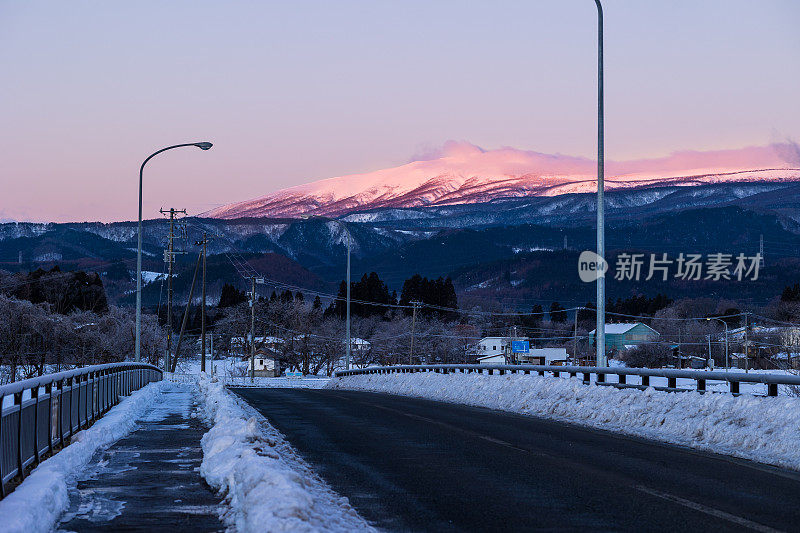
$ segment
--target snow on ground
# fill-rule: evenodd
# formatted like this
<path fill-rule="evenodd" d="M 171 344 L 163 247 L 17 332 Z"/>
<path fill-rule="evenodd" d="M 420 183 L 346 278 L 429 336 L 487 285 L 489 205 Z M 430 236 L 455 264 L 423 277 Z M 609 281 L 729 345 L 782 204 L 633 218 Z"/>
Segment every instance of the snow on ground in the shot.
<path fill-rule="evenodd" d="M 300 377 L 278 377 L 272 378 L 255 376 L 251 382 L 248 372 L 248 362 L 238 357 L 214 358 L 213 363 L 207 360 L 207 367 L 210 371 L 212 363 L 216 377 L 228 386 L 247 387 L 292 388 L 324 388 L 329 380 L 329 376 L 317 376 L 311 375 Z M 176 373 L 165 373 L 165 379 L 177 382 L 194 383 L 200 374 L 201 363 L 199 357 L 195 359 L 182 359 L 176 366 Z"/>
<path fill-rule="evenodd" d="M 268 531 L 371 531 L 372 527 L 357 514 L 347 501 L 332 491 L 312 470 L 276 429 L 271 426 L 258 412 L 226 390 L 222 381 L 212 381 L 203 373 L 198 379 L 201 403 L 200 414 L 213 427 L 202 438 L 203 459 L 200 472 L 209 485 L 223 494 L 228 510 L 223 515 L 226 524 L 241 533 Z"/>
<path fill-rule="evenodd" d="M 584 385 L 578 378 L 560 379 L 545 376 L 518 374 L 495 375 L 473 374 L 440 374 L 431 373 L 358 375 L 330 380 L 328 388 L 361 390 L 388 393 L 484 407 L 569 422 L 739 457 L 788 468 L 800 470 L 800 399 L 784 397 L 733 396 L 729 394 L 701 394 L 694 392 L 668 393 L 654 390 L 622 389 L 604 386 Z"/>
<path fill-rule="evenodd" d="M 87 429 L 76 434 L 71 440 L 71 444 L 40 464 L 14 491 L 0 501 L 0 515 L 3 519 L 3 533 L 33 533 L 50 531 L 60 516 L 68 508 L 68 482 L 83 470 L 95 454 L 135 429 L 137 420 L 159 394 L 165 382 L 156 382 L 134 392 Z"/>

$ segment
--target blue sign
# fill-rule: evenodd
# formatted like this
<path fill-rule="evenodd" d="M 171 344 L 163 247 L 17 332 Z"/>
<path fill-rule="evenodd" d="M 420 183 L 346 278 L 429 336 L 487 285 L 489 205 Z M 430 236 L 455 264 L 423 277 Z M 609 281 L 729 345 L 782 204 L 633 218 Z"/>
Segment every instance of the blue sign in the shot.
<path fill-rule="evenodd" d="M 529 353 L 529 341 L 512 341 L 512 353 Z"/>

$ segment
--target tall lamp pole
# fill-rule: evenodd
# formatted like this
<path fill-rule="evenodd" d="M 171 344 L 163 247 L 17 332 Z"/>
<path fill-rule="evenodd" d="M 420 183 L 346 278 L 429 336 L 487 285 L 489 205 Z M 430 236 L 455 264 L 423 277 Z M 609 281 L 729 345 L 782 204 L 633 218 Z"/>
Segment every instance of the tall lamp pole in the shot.
<path fill-rule="evenodd" d="M 597 255 L 603 260 L 605 254 L 604 231 L 604 112 L 603 89 L 603 12 L 600 0 L 595 0 L 598 16 L 598 123 L 598 135 L 597 188 Z M 596 356 L 598 368 L 607 366 L 605 346 L 605 278 L 602 274 L 597 280 L 597 289 Z"/>
<path fill-rule="evenodd" d="M 207 150 L 212 147 L 212 143 L 208 142 L 197 142 L 174 145 L 158 150 L 145 159 L 140 168 L 139 187 L 138 218 L 137 270 L 136 285 L 136 314 L 135 337 L 135 361 L 140 362 L 141 332 L 141 274 L 142 252 L 142 195 L 143 173 L 144 167 L 152 158 L 161 153 L 169 150 L 182 147 L 195 146 L 203 150 Z"/>

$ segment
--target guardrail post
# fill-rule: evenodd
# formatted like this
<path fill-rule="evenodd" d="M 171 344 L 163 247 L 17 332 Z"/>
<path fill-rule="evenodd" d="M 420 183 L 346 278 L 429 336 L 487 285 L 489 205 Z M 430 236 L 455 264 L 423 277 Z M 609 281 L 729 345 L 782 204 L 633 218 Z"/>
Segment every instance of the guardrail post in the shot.
<path fill-rule="evenodd" d="M 524 374 L 529 375 L 530 373 L 530 371 L 528 370 L 524 370 Z"/>
<path fill-rule="evenodd" d="M 730 390 L 731 394 L 739 394 L 739 382 L 737 381 L 730 381 Z"/>
<path fill-rule="evenodd" d="M 20 479 L 24 479 L 23 457 L 22 440 L 23 425 L 22 420 L 23 416 L 22 405 L 22 392 L 14 393 L 14 403 L 19 406 L 19 411 L 17 433 L 17 442 L 18 446 L 17 453 L 17 460 L 18 474 Z"/>
<path fill-rule="evenodd" d="M 676 389 L 677 387 L 677 378 L 671 377 L 669 377 L 667 378 L 668 382 L 668 388 L 672 389 Z"/>
<path fill-rule="evenodd" d="M 626 384 L 627 382 L 627 375 L 623 374 L 619 374 L 618 377 L 618 383 L 621 384 Z"/>
<path fill-rule="evenodd" d="M 31 396 L 34 401 L 34 430 L 33 434 L 34 454 L 35 464 L 38 465 L 40 461 L 39 454 L 39 446 L 38 442 L 39 432 L 39 386 L 31 387 Z"/>
<path fill-rule="evenodd" d="M 58 412 L 58 425 L 60 444 L 61 448 L 65 447 L 64 446 L 64 430 L 63 425 L 64 393 L 64 381 L 63 379 L 56 385 L 59 391 Z"/>
<path fill-rule="evenodd" d="M 560 376 L 560 372 L 558 371 L 553 371 L 552 373 L 555 378 L 558 378 Z"/>
<path fill-rule="evenodd" d="M 706 380 L 704 379 L 698 379 L 696 380 L 697 384 L 697 391 L 702 393 L 706 392 Z"/>
<path fill-rule="evenodd" d="M 68 428 L 70 437 L 72 435 L 74 426 L 73 418 L 74 396 L 74 377 L 67 378 L 66 384 L 69 386 L 69 426 Z M 62 447 L 64 443 L 62 435 Z"/>
<path fill-rule="evenodd" d="M 588 372 L 584 372 L 583 375 L 583 383 L 585 384 L 589 384 L 591 381 L 591 374 Z"/>
<path fill-rule="evenodd" d="M 598 372 L 597 375 L 597 379 L 596 381 L 598 384 L 607 382 L 606 381 L 606 377 L 604 373 Z"/>
<path fill-rule="evenodd" d="M 544 376 L 545 374 L 546 373 L 542 370 L 539 370 L 538 373 L 540 376 Z"/>
<path fill-rule="evenodd" d="M 767 386 L 767 396 L 773 397 L 778 396 L 778 384 L 774 383 L 768 383 Z"/>
<path fill-rule="evenodd" d="M 505 374 L 505 370 L 504 369 L 500 369 L 499 372 L 500 375 L 504 375 Z"/>
<path fill-rule="evenodd" d="M 649 387 L 650 385 L 650 376 L 646 375 L 642 375 L 644 376 L 641 376 L 641 384 L 646 387 Z"/>

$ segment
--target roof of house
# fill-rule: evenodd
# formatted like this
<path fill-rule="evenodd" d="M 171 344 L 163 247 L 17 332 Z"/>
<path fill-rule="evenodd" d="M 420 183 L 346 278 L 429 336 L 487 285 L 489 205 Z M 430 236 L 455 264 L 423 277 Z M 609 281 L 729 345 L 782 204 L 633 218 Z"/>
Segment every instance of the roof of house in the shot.
<path fill-rule="evenodd" d="M 605 334 L 622 334 L 626 333 L 635 327 L 641 325 L 655 332 L 652 328 L 640 322 L 634 323 L 609 323 L 605 324 Z M 595 334 L 596 330 L 592 330 L 589 334 Z"/>
<path fill-rule="evenodd" d="M 489 355 L 481 357 L 478 358 L 478 361 L 485 360 L 483 359 L 495 358 L 500 357 L 505 358 L 505 355 L 503 354 L 491 354 L 493 355 Z"/>

